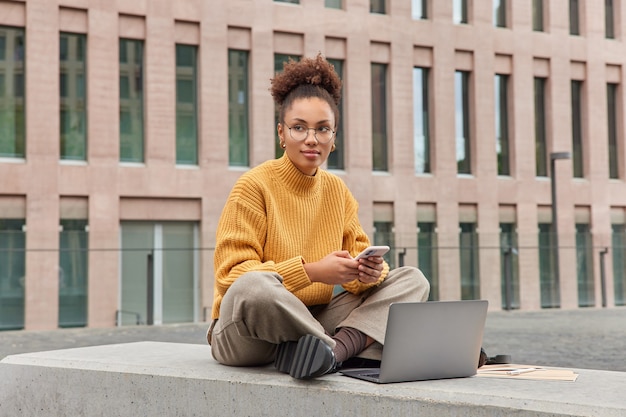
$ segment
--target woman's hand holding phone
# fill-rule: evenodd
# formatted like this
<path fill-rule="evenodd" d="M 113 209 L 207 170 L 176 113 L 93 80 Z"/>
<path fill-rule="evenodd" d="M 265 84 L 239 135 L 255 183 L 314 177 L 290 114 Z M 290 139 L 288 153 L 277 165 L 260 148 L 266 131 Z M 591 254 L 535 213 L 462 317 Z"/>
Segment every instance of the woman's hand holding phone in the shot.
<path fill-rule="evenodd" d="M 358 260 L 363 258 L 367 258 L 373 256 L 382 256 L 387 253 L 390 249 L 390 247 L 388 246 L 370 246 L 364 250 L 353 259 Z"/>
<path fill-rule="evenodd" d="M 359 281 L 366 284 L 376 283 L 380 277 L 383 266 L 381 257 L 390 250 L 389 246 L 370 246 L 363 251 L 353 259 L 358 260 L 363 259 L 359 263 L 358 269 L 359 271 Z M 375 260 L 370 260 L 371 257 L 380 258 Z"/>

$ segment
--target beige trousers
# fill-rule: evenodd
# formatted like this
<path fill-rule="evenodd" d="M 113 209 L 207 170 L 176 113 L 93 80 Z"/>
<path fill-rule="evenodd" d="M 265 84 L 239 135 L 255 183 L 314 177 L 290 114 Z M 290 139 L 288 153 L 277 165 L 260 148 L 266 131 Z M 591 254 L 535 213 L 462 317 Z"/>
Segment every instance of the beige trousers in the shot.
<path fill-rule="evenodd" d="M 422 302 L 427 300 L 429 292 L 429 283 L 419 269 L 412 267 L 401 267 L 391 271 L 381 284 L 357 295 L 345 291 L 333 297 L 329 304 L 310 307 L 306 306 L 282 285 L 282 278 L 278 273 L 260 272 L 249 272 L 239 277 L 226 292 L 220 307 L 220 318 L 209 331 L 207 337 L 210 341 L 213 356 L 219 363 L 235 366 L 256 366 L 271 363 L 274 359 L 278 344 L 287 341 L 295 341 L 305 334 L 312 334 L 320 338 L 334 348 L 335 342 L 331 337 L 340 327 L 353 327 L 377 341 L 358 356 L 371 359 L 380 359 L 384 341 L 389 305 L 394 302 Z"/>

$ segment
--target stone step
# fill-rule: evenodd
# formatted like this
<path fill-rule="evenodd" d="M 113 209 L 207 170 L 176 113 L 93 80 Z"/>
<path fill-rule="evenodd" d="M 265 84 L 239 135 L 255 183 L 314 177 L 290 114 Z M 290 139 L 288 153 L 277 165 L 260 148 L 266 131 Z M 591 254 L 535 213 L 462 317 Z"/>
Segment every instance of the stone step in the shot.
<path fill-rule="evenodd" d="M 313 380 L 301 381 L 275 371 L 272 367 L 242 368 L 222 366 L 211 358 L 210 346 L 146 341 L 13 355 L 0 360 L 0 416 L 142 416 L 147 415 L 182 416 L 409 416 L 507 416 L 626 416 L 626 373 L 576 369 L 579 376 L 576 382 L 516 380 L 477 377 L 378 385 L 334 374 Z"/>

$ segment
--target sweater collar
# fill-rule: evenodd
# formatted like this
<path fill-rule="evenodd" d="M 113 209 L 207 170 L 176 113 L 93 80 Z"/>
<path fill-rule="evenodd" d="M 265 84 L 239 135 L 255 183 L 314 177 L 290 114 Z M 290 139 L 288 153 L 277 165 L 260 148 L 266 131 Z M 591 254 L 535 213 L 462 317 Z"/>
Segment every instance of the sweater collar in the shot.
<path fill-rule="evenodd" d="M 286 186 L 290 190 L 295 193 L 303 195 L 308 195 L 317 191 L 320 189 L 321 185 L 322 170 L 318 168 L 315 176 L 304 175 L 292 162 L 285 153 L 282 157 L 276 160 L 277 173 L 278 177 Z"/>

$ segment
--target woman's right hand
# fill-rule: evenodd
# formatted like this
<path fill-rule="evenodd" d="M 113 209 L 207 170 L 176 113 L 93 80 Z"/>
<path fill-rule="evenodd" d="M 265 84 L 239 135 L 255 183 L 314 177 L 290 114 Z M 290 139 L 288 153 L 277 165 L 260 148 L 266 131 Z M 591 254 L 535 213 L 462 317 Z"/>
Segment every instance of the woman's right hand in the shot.
<path fill-rule="evenodd" d="M 304 263 L 304 268 L 311 282 L 320 282 L 332 285 L 341 285 L 352 281 L 359 278 L 359 261 L 353 259 L 347 250 L 333 252 L 316 262 L 308 263 Z"/>

